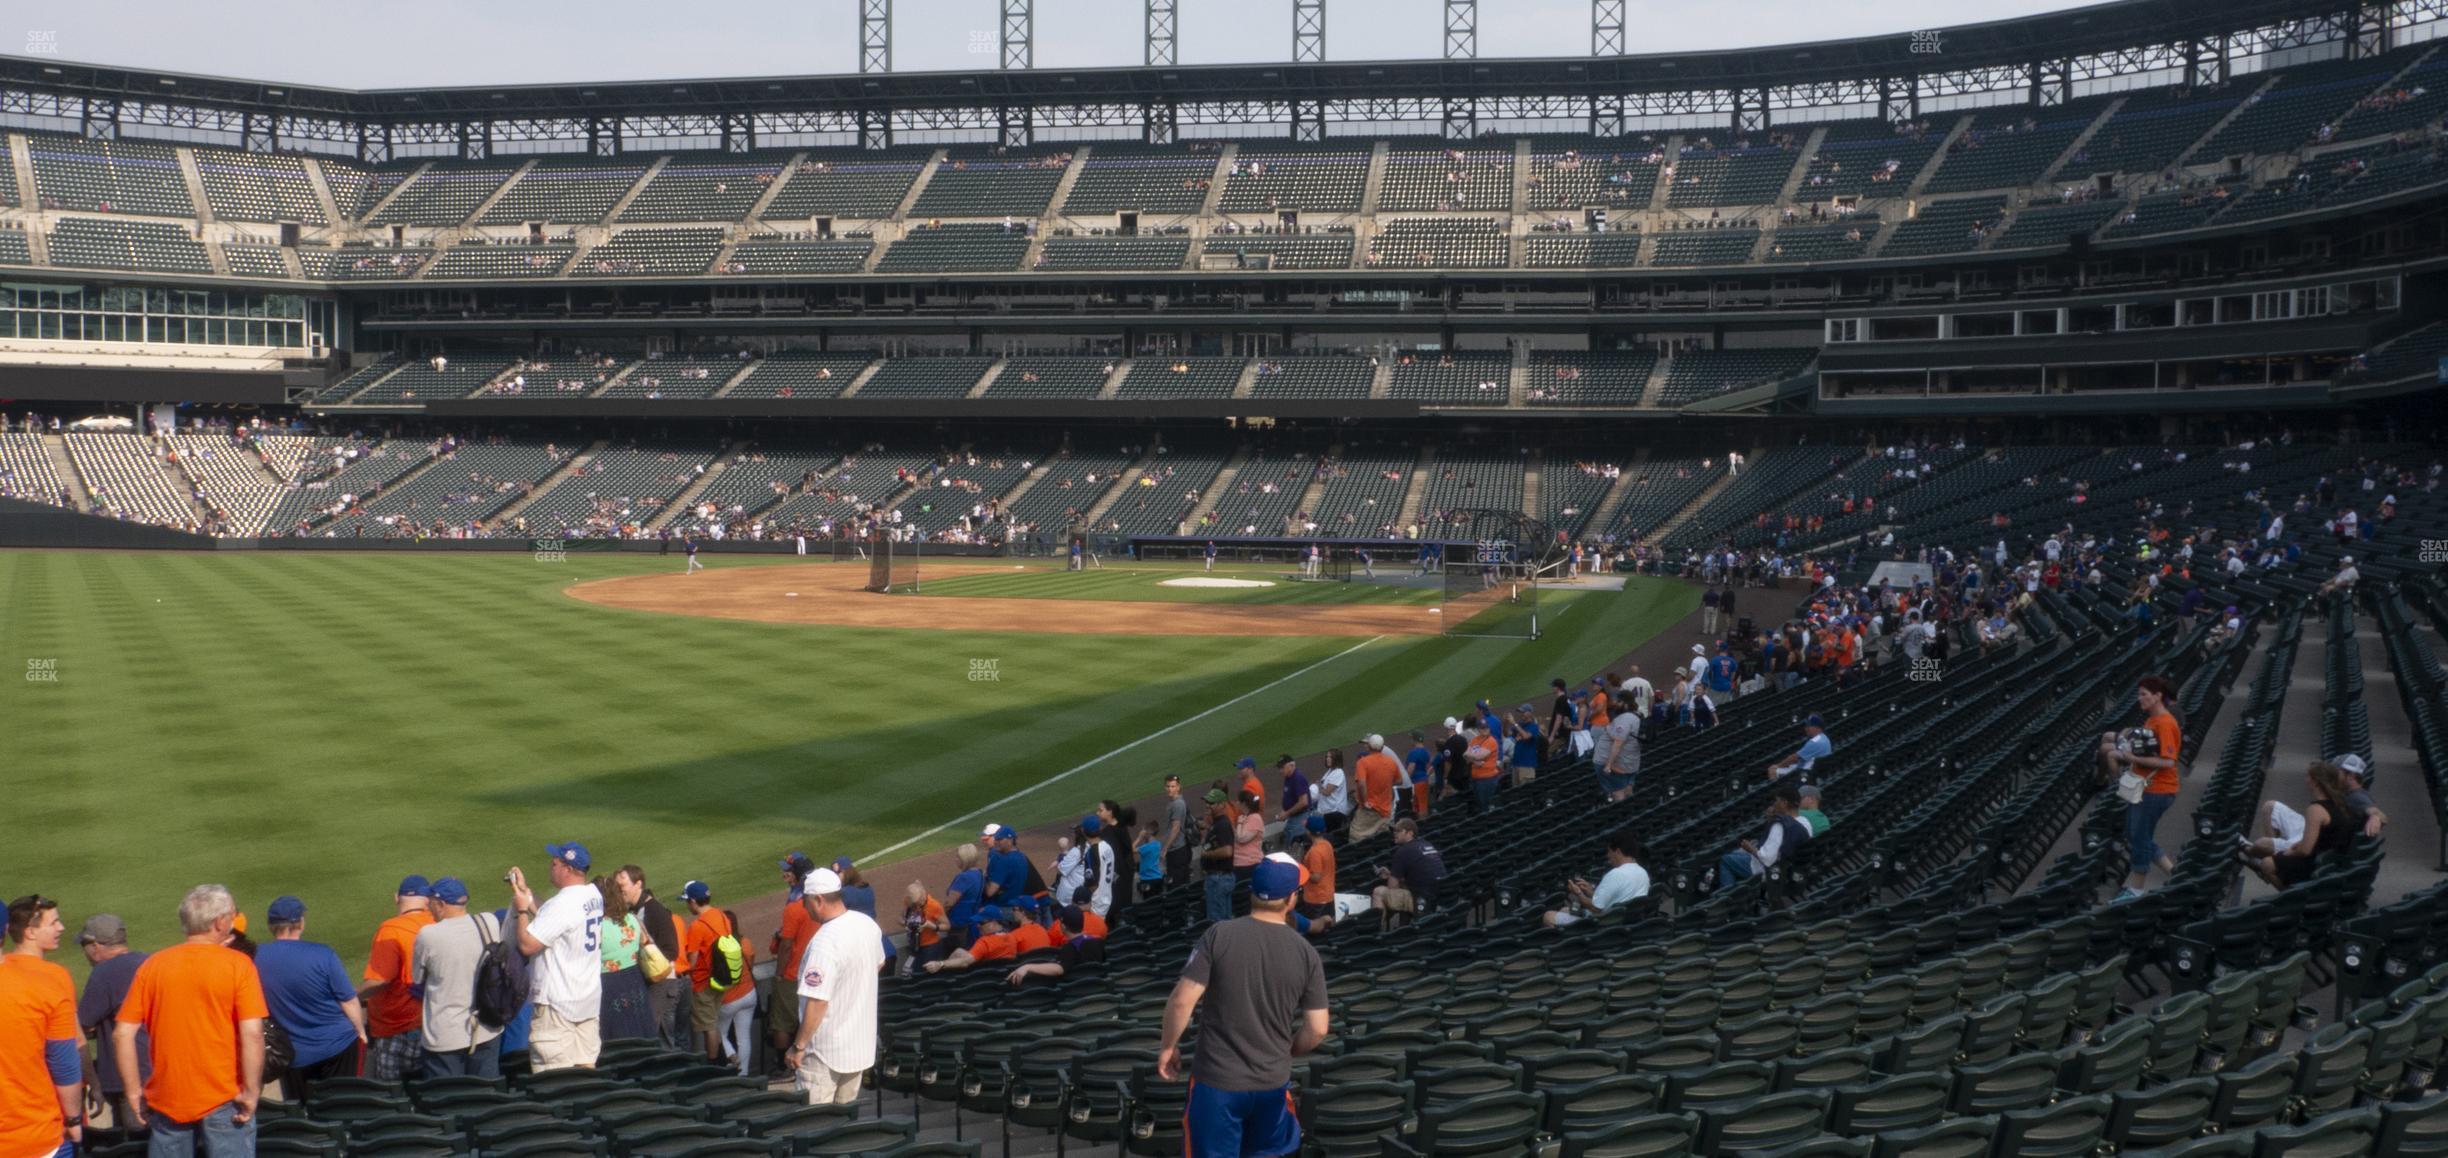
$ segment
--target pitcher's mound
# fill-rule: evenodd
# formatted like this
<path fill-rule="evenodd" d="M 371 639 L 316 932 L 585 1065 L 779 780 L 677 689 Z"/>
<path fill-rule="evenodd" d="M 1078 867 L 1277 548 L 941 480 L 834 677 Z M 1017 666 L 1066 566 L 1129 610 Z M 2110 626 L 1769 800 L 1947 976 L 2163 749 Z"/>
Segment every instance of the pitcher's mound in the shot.
<path fill-rule="evenodd" d="M 1159 581 L 1158 586 L 1192 588 L 1265 588 L 1277 585 L 1275 581 L 1206 576 L 1190 576 Z"/>

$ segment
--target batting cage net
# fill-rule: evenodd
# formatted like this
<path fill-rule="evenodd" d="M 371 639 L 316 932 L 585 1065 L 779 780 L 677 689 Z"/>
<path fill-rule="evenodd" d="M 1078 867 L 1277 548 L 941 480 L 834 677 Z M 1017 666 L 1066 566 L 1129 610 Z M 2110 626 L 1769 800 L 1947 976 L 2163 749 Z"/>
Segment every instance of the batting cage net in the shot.
<path fill-rule="evenodd" d="M 1450 511 L 1436 532 L 1443 545 L 1442 573 L 1444 582 L 1442 618 L 1445 635 L 1462 637 L 1536 639 L 1539 631 L 1539 591 L 1559 557 L 1554 532 L 1543 523 L 1516 512 L 1485 510 Z"/>
<path fill-rule="evenodd" d="M 1327 549 L 1321 562 L 1321 579 L 1329 581 L 1351 582 L 1356 555 L 1353 547 L 1335 547 Z"/>
<path fill-rule="evenodd" d="M 917 593 L 920 589 L 920 563 L 922 544 L 916 541 L 896 542 L 887 534 L 873 533 L 864 544 L 870 564 L 870 575 L 866 590 L 879 593 Z"/>

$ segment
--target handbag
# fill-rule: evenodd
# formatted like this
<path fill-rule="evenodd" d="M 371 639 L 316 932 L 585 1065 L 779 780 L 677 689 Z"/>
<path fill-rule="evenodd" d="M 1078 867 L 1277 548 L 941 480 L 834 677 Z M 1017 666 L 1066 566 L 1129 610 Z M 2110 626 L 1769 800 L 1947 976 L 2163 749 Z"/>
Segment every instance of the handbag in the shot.
<path fill-rule="evenodd" d="M 2120 773 L 2115 789 L 2117 797 L 2130 805 L 2140 803 L 2149 783 L 2149 779 L 2127 771 Z"/>
<path fill-rule="evenodd" d="M 1589 729 L 1583 728 L 1570 733 L 1573 754 L 1577 757 L 1590 756 L 1594 750 L 1594 740 Z"/>
<path fill-rule="evenodd" d="M 639 963 L 648 984 L 657 984 L 669 978 L 674 972 L 672 963 L 669 959 L 652 940 L 648 939 L 640 946 Z"/>

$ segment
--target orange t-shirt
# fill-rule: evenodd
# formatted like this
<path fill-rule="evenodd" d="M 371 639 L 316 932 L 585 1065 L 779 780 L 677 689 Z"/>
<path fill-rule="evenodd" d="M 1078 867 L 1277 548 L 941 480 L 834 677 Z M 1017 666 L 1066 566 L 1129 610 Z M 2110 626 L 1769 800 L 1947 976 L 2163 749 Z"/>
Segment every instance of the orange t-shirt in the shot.
<path fill-rule="evenodd" d="M 1386 816 L 1391 816 L 1394 808 L 1394 793 L 1396 783 L 1401 774 L 1401 764 L 1389 753 L 1380 749 L 1362 756 L 1355 764 L 1353 770 L 1361 788 L 1362 805 L 1370 811 Z"/>
<path fill-rule="evenodd" d="M 1240 792 L 1257 797 L 1261 802 L 1261 809 L 1266 798 L 1266 794 L 1260 781 L 1254 773 L 1246 773 L 1242 781 Z M 1237 798 L 1235 802 L 1236 810 L 1240 806 Z"/>
<path fill-rule="evenodd" d="M 925 898 L 920 917 L 926 922 L 945 923 L 947 919 L 945 910 L 941 902 L 930 895 Z M 941 932 L 931 929 L 921 929 L 917 935 L 917 944 L 921 947 L 937 944 L 941 939 Z"/>
<path fill-rule="evenodd" d="M 1328 904 L 1333 901 L 1337 861 L 1332 843 L 1324 839 L 1312 839 L 1303 859 L 1303 864 L 1309 875 L 1301 890 L 1301 900 L 1311 904 Z"/>
<path fill-rule="evenodd" d="M 378 926 L 362 980 L 384 984 L 365 1001 L 366 1031 L 370 1038 L 388 1037 L 415 1031 L 421 1027 L 422 1001 L 410 993 L 411 970 L 416 932 L 434 923 L 430 912 L 422 910 L 389 918 Z"/>
<path fill-rule="evenodd" d="M 1092 938 L 1101 939 L 1107 936 L 1109 927 L 1105 919 L 1092 910 L 1082 909 L 1082 936 Z"/>
<path fill-rule="evenodd" d="M 1589 696 L 1587 702 L 1588 721 L 1585 726 L 1592 729 L 1603 729 L 1612 721 L 1609 710 L 1610 697 L 1603 694 Z"/>
<path fill-rule="evenodd" d="M 1018 953 L 1011 934 L 980 935 L 973 942 L 969 950 L 973 959 L 980 962 L 1015 957 Z"/>
<path fill-rule="evenodd" d="M 253 960 L 225 946 L 186 942 L 152 953 L 138 969 L 117 1015 L 118 1022 L 144 1025 L 150 1039 L 152 1069 L 143 1093 L 149 1108 L 179 1123 L 194 1123 L 237 1096 L 241 1081 L 239 1023 L 269 1016 Z"/>
<path fill-rule="evenodd" d="M 689 972 L 694 990 L 702 992 L 712 988 L 713 945 L 723 936 L 734 932 L 727 917 L 720 908 L 709 908 L 690 921 L 684 939 L 685 950 L 690 959 Z M 741 973 L 739 981 L 720 995 L 725 1003 L 736 1000 L 754 985 L 749 974 L 754 961 L 752 948 L 744 939 L 741 943 Z"/>
<path fill-rule="evenodd" d="M 76 1022 L 74 986 L 65 968 L 32 956 L 11 953 L 0 964 L 0 1153 L 29 1155 L 48 1154 L 60 1148 L 65 1124 L 46 1056 L 48 1042 L 81 1043 L 82 1035 Z"/>
<path fill-rule="evenodd" d="M 1053 935 L 1042 925 L 1032 921 L 1024 921 L 1009 935 L 1015 954 L 1023 954 L 1053 946 Z"/>
<path fill-rule="evenodd" d="M 2182 743 L 2180 728 L 2171 714 L 2163 710 L 2146 718 L 2145 725 L 2157 736 L 2161 757 L 2174 761 L 2180 760 Z M 2152 794 L 2173 794 L 2180 791 L 2181 779 L 2178 767 L 2173 762 L 2169 767 L 2152 770 L 2145 792 Z"/>
<path fill-rule="evenodd" d="M 786 962 L 804 962 L 807 946 L 820 925 L 807 914 L 805 904 L 800 901 L 786 901 L 776 937 L 781 943 L 781 951 L 787 955 L 781 959 Z"/>
<path fill-rule="evenodd" d="M 1502 773 L 1497 760 L 1501 748 L 1492 737 L 1483 735 L 1470 743 L 1464 754 L 1471 767 L 1471 780 L 1493 779 Z"/>

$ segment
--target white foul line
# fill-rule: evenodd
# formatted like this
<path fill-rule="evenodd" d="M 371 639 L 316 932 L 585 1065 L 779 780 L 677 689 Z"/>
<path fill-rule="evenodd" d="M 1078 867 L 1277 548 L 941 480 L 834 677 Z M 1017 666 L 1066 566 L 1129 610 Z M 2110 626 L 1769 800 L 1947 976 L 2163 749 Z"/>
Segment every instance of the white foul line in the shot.
<path fill-rule="evenodd" d="M 959 817 L 896 843 L 863 858 L 860 863 L 873 863 L 890 854 L 961 824 L 968 823 L 990 812 L 1105 761 L 1242 702 L 1386 638 L 1376 636 L 1145 736 L 1139 738 Z"/>

